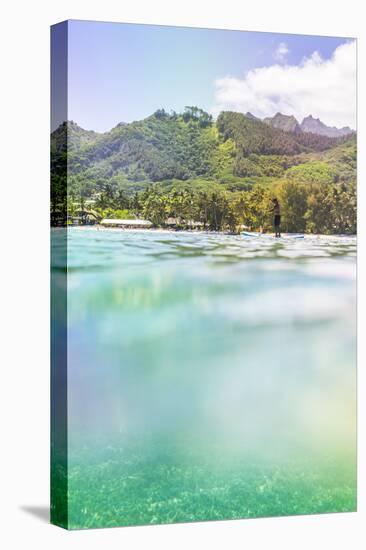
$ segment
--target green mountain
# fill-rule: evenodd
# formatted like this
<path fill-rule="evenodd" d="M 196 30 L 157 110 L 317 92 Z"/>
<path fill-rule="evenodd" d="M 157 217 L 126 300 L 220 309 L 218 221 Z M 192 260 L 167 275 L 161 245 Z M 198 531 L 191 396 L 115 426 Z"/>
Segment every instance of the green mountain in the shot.
<path fill-rule="evenodd" d="M 119 124 L 110 131 L 102 134 L 84 130 L 73 122 L 65 122 L 51 135 L 51 159 L 52 175 L 51 204 L 56 217 L 75 208 L 75 204 L 87 201 L 106 215 L 122 216 L 133 215 L 148 217 L 158 225 L 168 216 L 193 219 L 213 227 L 234 226 L 238 219 L 247 224 L 270 222 L 267 213 L 263 219 L 261 213 L 274 194 L 286 200 L 286 193 L 295 185 L 294 201 L 314 201 L 352 205 L 347 213 L 337 214 L 339 221 L 323 221 L 330 206 L 324 211 L 322 221 L 312 225 L 315 214 L 305 216 L 306 210 L 287 226 L 289 230 L 323 230 L 329 232 L 351 231 L 355 226 L 356 152 L 356 135 L 333 138 L 308 132 L 286 131 L 247 114 L 232 112 L 222 112 L 215 122 L 209 114 L 196 107 L 187 107 L 183 113 L 167 113 L 162 109 L 141 121 Z M 224 215 L 212 214 L 213 222 L 207 222 L 210 201 L 227 212 L 238 202 L 236 209 L 229 222 Z M 244 205 L 251 196 L 255 211 L 248 218 L 243 213 Z M 184 201 L 195 208 L 190 206 L 182 207 Z M 302 198 L 297 195 L 301 190 Z"/>
<path fill-rule="evenodd" d="M 233 179 L 254 176 L 279 176 L 287 166 L 299 162 L 297 155 L 328 150 L 337 145 L 339 140 L 307 133 L 287 132 L 240 113 L 228 112 L 221 113 L 215 125 L 210 116 L 202 110 L 191 107 L 180 115 L 167 113 L 161 109 L 146 119 L 128 124 L 120 124 L 110 131 L 103 134 L 84 130 L 73 122 L 63 123 L 52 135 L 51 142 L 54 161 L 68 149 L 68 173 L 72 182 L 76 180 L 80 183 L 93 183 L 97 190 L 107 181 L 116 181 L 130 190 L 139 189 L 149 182 L 159 182 L 172 179 L 185 181 L 199 177 L 218 179 L 222 184 Z"/>

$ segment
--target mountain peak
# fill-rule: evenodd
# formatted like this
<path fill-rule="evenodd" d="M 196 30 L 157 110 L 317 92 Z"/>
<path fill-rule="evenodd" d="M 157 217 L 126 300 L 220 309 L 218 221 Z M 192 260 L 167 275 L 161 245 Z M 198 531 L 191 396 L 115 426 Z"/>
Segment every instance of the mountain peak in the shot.
<path fill-rule="evenodd" d="M 342 137 L 354 133 L 352 129 L 348 127 L 339 128 L 333 127 L 328 126 L 322 122 L 319 118 L 314 118 L 311 114 L 304 118 L 300 126 L 302 132 L 310 132 L 315 134 L 322 135 L 335 138 Z"/>
<path fill-rule="evenodd" d="M 280 129 L 284 131 L 291 132 L 300 133 L 301 129 L 299 124 L 296 118 L 292 115 L 285 115 L 279 112 L 278 112 L 272 117 L 268 117 L 263 120 L 263 122 L 275 128 Z"/>
<path fill-rule="evenodd" d="M 96 141 L 96 140 L 101 134 L 91 130 L 85 130 L 74 121 L 72 120 L 68 120 L 62 122 L 51 134 L 51 146 L 53 150 L 62 151 L 70 151 L 79 149 L 82 145 L 88 145 Z"/>
<path fill-rule="evenodd" d="M 260 120 L 259 118 L 252 114 L 252 113 L 248 111 L 245 115 L 246 117 L 251 119 L 254 120 Z"/>

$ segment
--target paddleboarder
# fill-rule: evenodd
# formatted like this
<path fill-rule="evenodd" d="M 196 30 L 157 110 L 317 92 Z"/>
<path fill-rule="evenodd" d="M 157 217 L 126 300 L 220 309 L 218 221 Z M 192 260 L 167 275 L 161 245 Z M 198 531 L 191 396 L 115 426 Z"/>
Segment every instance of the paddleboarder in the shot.
<path fill-rule="evenodd" d="M 275 199 L 272 199 L 273 207 L 271 211 L 273 212 L 274 216 L 274 223 L 275 237 L 281 237 L 280 229 L 281 221 L 281 213 L 280 204 L 277 198 L 273 198 Z"/>

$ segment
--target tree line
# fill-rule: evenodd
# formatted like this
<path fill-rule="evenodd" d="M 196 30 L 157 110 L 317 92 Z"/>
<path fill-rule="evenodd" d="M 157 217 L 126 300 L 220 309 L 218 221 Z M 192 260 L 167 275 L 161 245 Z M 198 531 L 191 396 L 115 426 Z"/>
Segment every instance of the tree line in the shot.
<path fill-rule="evenodd" d="M 288 232 L 302 232 L 328 234 L 356 233 L 356 185 L 340 183 L 298 183 L 289 178 L 278 182 L 275 186 L 254 185 L 250 190 L 233 192 L 216 188 L 211 191 L 172 188 L 168 190 L 163 188 L 160 184 L 154 184 L 142 191 L 129 196 L 124 191 L 108 185 L 98 197 L 94 207 L 103 217 L 138 218 L 148 219 L 157 227 L 164 227 L 169 218 L 174 218 L 177 228 L 190 228 L 193 222 L 208 230 L 239 232 L 244 226 L 252 230 L 270 231 L 272 227 L 272 198 L 277 197 L 281 205 L 282 223 L 282 230 Z"/>

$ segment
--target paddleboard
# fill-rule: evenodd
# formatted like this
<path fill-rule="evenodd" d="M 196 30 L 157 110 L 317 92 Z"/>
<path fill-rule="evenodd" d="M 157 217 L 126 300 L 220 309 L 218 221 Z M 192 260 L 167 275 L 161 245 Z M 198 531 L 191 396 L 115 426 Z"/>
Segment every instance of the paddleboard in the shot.
<path fill-rule="evenodd" d="M 243 231 L 245 232 L 241 232 L 241 235 L 247 238 L 260 238 L 281 239 L 286 239 L 284 240 L 293 239 L 303 239 L 305 235 L 301 234 L 298 234 L 284 235 L 280 237 L 274 237 L 276 236 L 272 234 L 253 232 L 249 232 Z"/>

